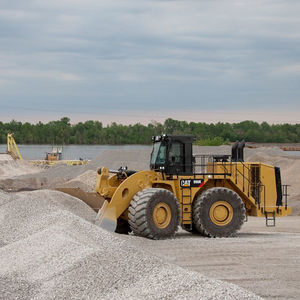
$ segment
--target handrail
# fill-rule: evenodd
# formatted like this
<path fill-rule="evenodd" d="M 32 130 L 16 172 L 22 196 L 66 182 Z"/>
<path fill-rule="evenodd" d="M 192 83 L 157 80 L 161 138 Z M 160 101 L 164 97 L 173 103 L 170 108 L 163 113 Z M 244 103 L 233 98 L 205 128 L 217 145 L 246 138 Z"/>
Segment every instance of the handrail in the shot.
<path fill-rule="evenodd" d="M 237 168 L 237 164 L 235 164 L 236 166 L 236 171 L 238 171 L 239 172 L 242 177 L 243 175 L 243 179 L 244 178 L 250 183 L 251 183 L 249 179 L 246 177 L 245 178 L 244 171 L 243 173 Z M 243 171 L 244 169 L 245 167 L 249 172 L 250 170 L 250 168 L 245 165 L 244 162 L 240 161 L 239 161 L 243 166 Z"/>
<path fill-rule="evenodd" d="M 233 177 L 237 185 L 240 186 L 242 192 L 253 198 L 260 209 L 261 203 L 264 207 L 266 205 L 265 186 L 263 185 L 258 175 L 254 182 L 252 182 L 251 171 L 251 167 L 246 164 L 242 161 L 235 161 L 237 162 L 229 161 L 215 161 L 214 159 L 218 155 L 196 155 L 196 158 L 201 158 L 201 164 L 193 163 L 193 169 L 194 175 L 198 174 L 205 175 L 211 174 L 213 179 L 215 175 L 222 175 L 225 177 L 228 175 Z M 195 167 L 207 167 L 209 162 L 212 172 L 208 173 L 195 173 Z M 215 166 L 220 167 L 219 171 L 225 171 L 221 174 L 215 172 Z M 231 158 L 227 154 L 225 158 Z M 249 173 L 247 177 L 247 172 Z M 222 159 L 222 156 L 219 157 Z M 211 158 L 211 161 L 208 160 Z"/>
<path fill-rule="evenodd" d="M 235 165 L 236 179 L 236 183 L 239 181 L 237 180 L 239 176 L 242 176 L 243 184 L 242 182 L 243 187 L 243 191 L 244 193 L 245 182 L 245 178 L 248 183 L 248 196 L 252 196 L 255 200 L 256 204 L 257 202 L 260 209 L 260 206 L 261 202 L 263 202 L 265 207 L 265 187 L 262 183 L 259 177 L 257 183 L 252 183 L 250 175 L 249 177 L 245 176 L 245 168 L 249 171 L 252 169 L 248 167 L 243 163 L 245 162 L 240 161 L 243 167 L 243 172 L 241 172 L 237 166 L 237 164 Z M 258 194 L 255 194 L 255 196 L 250 195 L 250 188 L 253 187 L 254 187 L 258 189 Z M 262 197 L 263 195 L 263 199 L 262 200 L 260 199 L 261 193 L 262 192 L 263 192 Z"/>
<path fill-rule="evenodd" d="M 243 172 L 242 172 L 238 169 L 238 165 L 236 162 L 235 167 L 235 173 L 236 171 L 235 178 L 237 184 L 238 179 L 238 175 L 242 176 L 242 180 L 243 180 L 242 184 L 243 188 L 243 192 L 245 192 L 245 178 L 248 183 L 248 187 L 247 191 L 248 197 L 250 193 L 250 188 L 251 182 L 249 178 L 245 177 L 245 168 L 249 171 L 250 171 L 250 167 L 249 169 L 242 161 L 239 162 L 242 164 L 243 168 Z"/>

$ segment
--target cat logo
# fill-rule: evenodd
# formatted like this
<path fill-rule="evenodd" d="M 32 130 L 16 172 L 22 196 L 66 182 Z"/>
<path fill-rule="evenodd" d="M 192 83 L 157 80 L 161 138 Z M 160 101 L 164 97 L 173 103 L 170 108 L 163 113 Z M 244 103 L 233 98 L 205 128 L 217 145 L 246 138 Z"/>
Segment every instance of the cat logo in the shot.
<path fill-rule="evenodd" d="M 180 186 L 183 187 L 190 187 L 191 185 L 191 180 L 190 179 L 186 180 L 182 179 L 180 182 Z"/>
<path fill-rule="evenodd" d="M 181 180 L 180 181 L 180 187 L 202 187 L 204 184 L 205 183 L 203 179 L 183 179 Z"/>

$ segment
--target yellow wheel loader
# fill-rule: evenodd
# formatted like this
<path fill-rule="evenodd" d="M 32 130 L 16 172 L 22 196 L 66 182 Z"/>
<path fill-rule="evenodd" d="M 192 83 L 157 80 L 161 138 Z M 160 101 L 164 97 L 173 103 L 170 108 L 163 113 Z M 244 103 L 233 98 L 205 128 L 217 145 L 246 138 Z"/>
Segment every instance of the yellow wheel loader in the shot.
<path fill-rule="evenodd" d="M 275 226 L 275 217 L 290 215 L 291 209 L 287 205 L 287 186 L 281 184 L 280 168 L 257 162 L 244 162 L 244 142 L 236 142 L 232 147 L 232 155 L 193 155 L 192 150 L 193 136 L 167 135 L 153 136 L 153 148 L 150 160 L 150 170 L 138 171 L 132 171 L 122 167 L 118 170 L 110 170 L 105 167 L 98 169 L 98 177 L 96 189 L 98 197 L 84 196 L 78 196 L 98 211 L 97 220 L 103 228 L 121 233 L 127 233 L 131 231 L 136 235 L 154 239 L 160 239 L 174 236 L 180 224 L 183 229 L 191 232 L 210 237 L 227 237 L 235 235 L 248 216 L 265 217 L 267 226 Z"/>

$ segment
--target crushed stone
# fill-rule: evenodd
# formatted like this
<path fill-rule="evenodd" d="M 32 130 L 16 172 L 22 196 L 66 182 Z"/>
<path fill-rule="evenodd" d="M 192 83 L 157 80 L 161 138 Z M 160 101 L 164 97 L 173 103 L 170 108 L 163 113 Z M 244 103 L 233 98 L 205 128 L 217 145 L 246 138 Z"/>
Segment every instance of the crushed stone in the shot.
<path fill-rule="evenodd" d="M 96 188 L 97 177 L 97 173 L 93 170 L 87 170 L 87 171 L 64 183 L 56 186 L 58 188 L 79 188 L 84 191 L 87 192 L 94 192 Z"/>
<path fill-rule="evenodd" d="M 30 192 L 23 192 L 8 194 L 0 190 L 0 299 L 134 299 L 262 299 L 257 296 L 235 285 L 208 278 L 199 273 L 190 271 L 166 262 L 160 258 L 152 256 L 145 252 L 133 246 L 113 233 L 106 232 L 92 223 L 95 212 L 78 199 L 57 191 L 41 190 Z"/>

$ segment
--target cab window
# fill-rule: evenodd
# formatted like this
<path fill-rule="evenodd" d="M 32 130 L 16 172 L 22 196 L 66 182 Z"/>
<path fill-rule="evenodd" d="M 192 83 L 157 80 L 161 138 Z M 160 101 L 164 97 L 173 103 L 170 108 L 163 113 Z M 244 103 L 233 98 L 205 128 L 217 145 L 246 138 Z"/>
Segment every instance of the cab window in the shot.
<path fill-rule="evenodd" d="M 154 165 L 161 165 L 165 164 L 166 158 L 166 144 L 164 143 L 155 143 L 153 147 L 153 149 L 151 159 L 151 164 Z"/>
<path fill-rule="evenodd" d="M 182 143 L 177 142 L 173 142 L 170 148 L 169 153 L 169 161 L 170 163 L 174 163 L 179 164 L 177 163 L 182 163 L 183 153 L 183 147 Z"/>
<path fill-rule="evenodd" d="M 166 158 L 166 144 L 164 144 L 162 143 L 159 149 L 159 150 L 156 162 L 157 165 L 161 165 L 165 164 Z"/>

